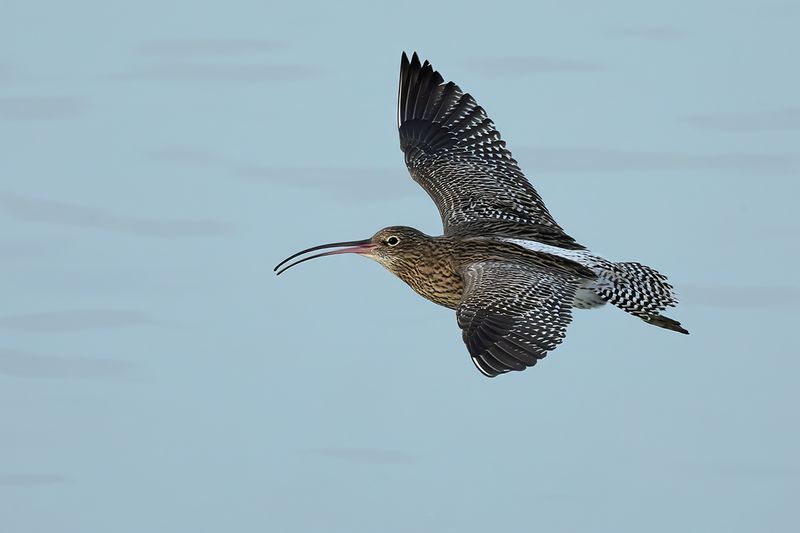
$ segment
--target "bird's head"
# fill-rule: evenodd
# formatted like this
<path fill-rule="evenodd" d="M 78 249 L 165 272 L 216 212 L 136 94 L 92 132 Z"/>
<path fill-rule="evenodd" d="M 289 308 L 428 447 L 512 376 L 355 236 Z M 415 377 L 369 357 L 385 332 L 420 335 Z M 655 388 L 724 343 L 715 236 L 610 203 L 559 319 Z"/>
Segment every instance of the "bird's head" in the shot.
<path fill-rule="evenodd" d="M 430 241 L 430 237 L 413 228 L 404 226 L 391 226 L 380 230 L 370 238 L 358 241 L 349 241 L 326 244 L 312 247 L 301 251 L 287 258 L 275 267 L 275 272 L 279 274 L 296 265 L 314 258 L 337 254 L 354 253 L 368 257 L 378 262 L 388 269 L 394 271 L 400 269 Z M 311 252 L 335 247 L 336 249 L 302 258 L 287 265 L 286 263 L 304 254 Z"/>

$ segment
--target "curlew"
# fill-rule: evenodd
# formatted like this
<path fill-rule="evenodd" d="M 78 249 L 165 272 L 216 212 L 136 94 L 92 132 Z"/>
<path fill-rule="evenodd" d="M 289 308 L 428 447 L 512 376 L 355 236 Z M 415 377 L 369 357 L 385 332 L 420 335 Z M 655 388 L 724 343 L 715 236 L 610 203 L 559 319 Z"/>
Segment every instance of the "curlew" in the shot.
<path fill-rule="evenodd" d="M 660 313 L 678 302 L 666 276 L 638 262 L 614 262 L 595 254 L 567 234 L 552 217 L 541 198 L 523 174 L 486 112 L 453 82 L 445 82 L 442 76 L 414 53 L 411 60 L 402 53 L 397 114 L 401 149 L 411 177 L 425 189 L 437 206 L 443 222 L 443 236 L 429 236 L 411 227 L 395 226 L 382 229 L 368 239 L 319 245 L 294 254 L 275 267 L 277 274 L 312 258 L 353 252 L 377 261 L 426 299 L 456 311 L 456 318 L 472 361 L 481 373 L 489 377 L 533 366 L 564 339 L 573 308 L 594 308 L 610 303 L 652 325 L 686 334 L 680 323 Z M 305 257 L 286 266 L 288 262 L 306 253 L 331 248 L 337 249 Z"/>

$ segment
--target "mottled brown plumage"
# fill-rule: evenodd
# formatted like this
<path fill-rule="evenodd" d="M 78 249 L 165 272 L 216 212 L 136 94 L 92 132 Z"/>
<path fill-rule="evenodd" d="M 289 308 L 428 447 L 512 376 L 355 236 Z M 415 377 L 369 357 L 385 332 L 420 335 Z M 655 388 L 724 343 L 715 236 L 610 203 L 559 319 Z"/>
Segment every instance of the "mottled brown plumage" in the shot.
<path fill-rule="evenodd" d="M 531 184 L 527 181 L 485 111 L 453 82 L 445 82 L 441 75 L 414 54 L 411 60 L 402 55 L 398 105 L 398 123 L 401 147 L 409 173 L 435 201 L 442 218 L 444 234 L 435 238 L 410 227 L 396 226 L 382 229 L 369 239 L 318 246 L 296 253 L 275 267 L 278 274 L 295 265 L 319 256 L 354 252 L 376 260 L 431 302 L 456 310 L 457 321 L 475 366 L 488 377 L 532 366 L 563 340 L 573 307 L 589 308 L 611 303 L 653 325 L 687 334 L 678 322 L 659 313 L 678 301 L 665 277 L 653 269 L 635 262 L 613 262 L 592 253 L 572 238 L 558 225 Z M 283 267 L 288 261 L 308 252 L 330 248 L 341 248 L 306 257 Z"/>
<path fill-rule="evenodd" d="M 596 275 L 589 269 L 573 261 L 549 254 L 531 251 L 520 246 L 484 236 L 451 236 L 431 237 L 411 227 L 397 226 L 382 229 L 369 240 L 376 245 L 370 256 L 400 278 L 426 299 L 455 310 L 462 301 L 464 285 L 464 272 L 471 265 L 483 262 L 510 262 L 532 267 L 559 270 L 578 278 L 595 279 Z M 391 236 L 399 240 L 394 246 L 386 244 Z"/>

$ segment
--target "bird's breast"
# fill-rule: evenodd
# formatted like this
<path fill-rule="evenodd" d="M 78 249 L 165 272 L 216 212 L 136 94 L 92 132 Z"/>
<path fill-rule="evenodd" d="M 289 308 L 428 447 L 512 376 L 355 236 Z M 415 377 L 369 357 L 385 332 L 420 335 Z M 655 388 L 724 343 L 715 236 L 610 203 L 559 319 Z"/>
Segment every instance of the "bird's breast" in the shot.
<path fill-rule="evenodd" d="M 454 309 L 460 304 L 464 286 L 461 275 L 456 272 L 448 261 L 442 260 L 421 260 L 397 273 L 397 275 L 423 297 L 439 305 Z"/>

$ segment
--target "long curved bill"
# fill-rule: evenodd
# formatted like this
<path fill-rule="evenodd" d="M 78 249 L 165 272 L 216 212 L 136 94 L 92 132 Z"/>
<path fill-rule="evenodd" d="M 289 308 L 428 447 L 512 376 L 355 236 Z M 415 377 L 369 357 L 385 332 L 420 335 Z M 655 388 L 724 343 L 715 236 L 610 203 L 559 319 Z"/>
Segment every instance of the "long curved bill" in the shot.
<path fill-rule="evenodd" d="M 315 258 L 331 255 L 350 253 L 365 254 L 369 252 L 377 246 L 369 239 L 364 240 L 333 243 L 321 245 L 309 248 L 292 255 L 277 265 L 274 269 L 277 276 L 283 272 L 296 265 Z M 294 262 L 282 268 L 281 267 L 293 259 L 307 253 L 328 248 L 342 248 L 340 249 L 313 255 Z"/>

